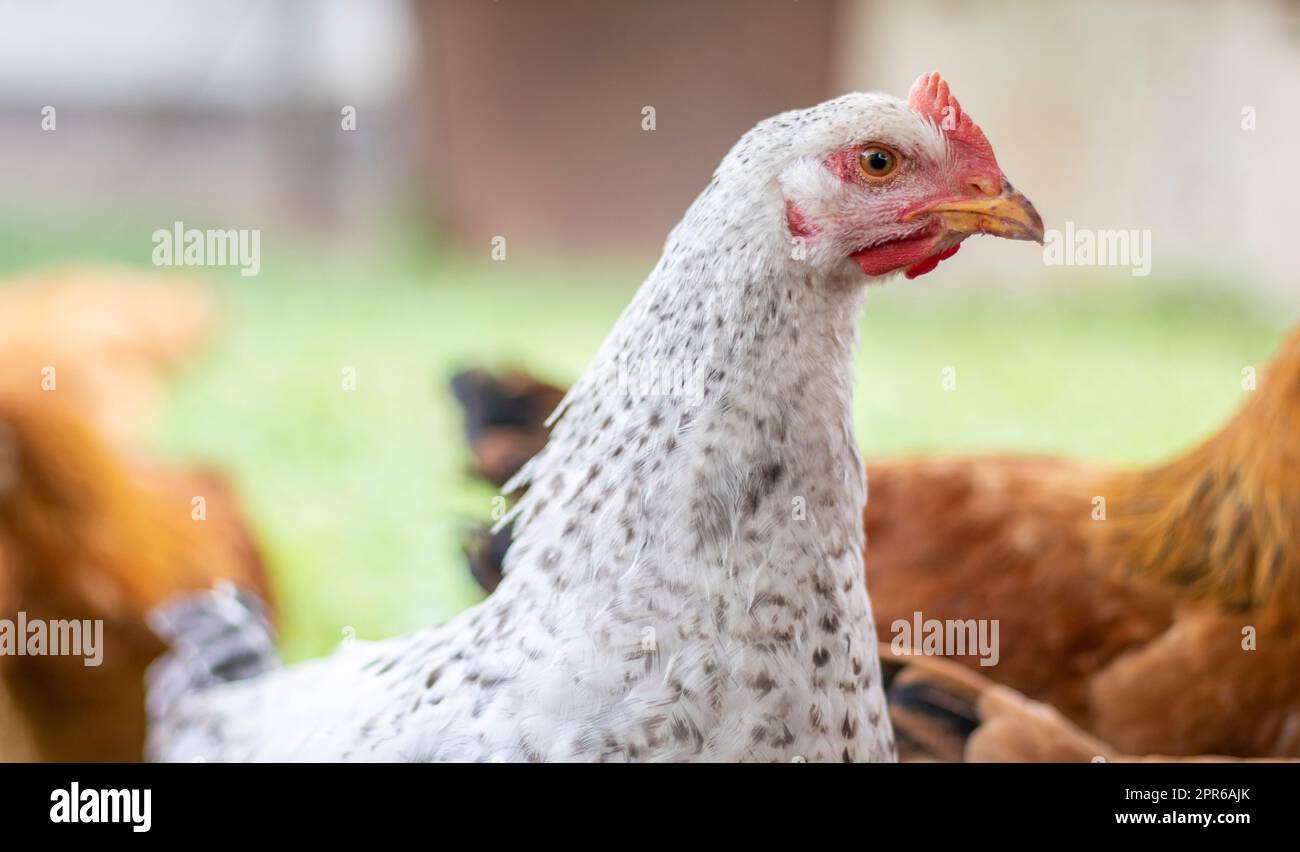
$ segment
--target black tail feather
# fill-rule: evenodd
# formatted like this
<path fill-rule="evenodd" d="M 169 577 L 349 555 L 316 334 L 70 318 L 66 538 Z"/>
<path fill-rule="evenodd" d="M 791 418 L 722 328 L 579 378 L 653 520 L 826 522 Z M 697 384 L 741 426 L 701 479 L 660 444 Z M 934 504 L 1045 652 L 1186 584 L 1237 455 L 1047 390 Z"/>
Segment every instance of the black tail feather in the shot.
<path fill-rule="evenodd" d="M 169 650 L 153 663 L 146 676 L 148 710 L 152 719 L 165 718 L 185 695 L 221 684 L 255 677 L 280 666 L 273 630 L 263 603 L 256 595 L 222 582 L 215 589 L 173 600 L 150 613 L 150 627 L 169 645 Z"/>

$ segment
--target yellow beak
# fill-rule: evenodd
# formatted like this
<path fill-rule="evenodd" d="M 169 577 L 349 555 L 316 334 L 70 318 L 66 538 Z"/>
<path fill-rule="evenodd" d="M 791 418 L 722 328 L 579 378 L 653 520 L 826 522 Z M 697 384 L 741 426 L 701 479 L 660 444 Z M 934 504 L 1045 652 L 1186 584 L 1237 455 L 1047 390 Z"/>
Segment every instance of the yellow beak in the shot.
<path fill-rule="evenodd" d="M 1004 181 L 999 195 L 970 198 L 941 203 L 914 213 L 909 218 L 929 215 L 938 216 L 946 231 L 967 235 L 983 233 L 1016 240 L 1031 240 L 1042 244 L 1044 236 L 1044 227 L 1041 217 L 1027 198 Z"/>

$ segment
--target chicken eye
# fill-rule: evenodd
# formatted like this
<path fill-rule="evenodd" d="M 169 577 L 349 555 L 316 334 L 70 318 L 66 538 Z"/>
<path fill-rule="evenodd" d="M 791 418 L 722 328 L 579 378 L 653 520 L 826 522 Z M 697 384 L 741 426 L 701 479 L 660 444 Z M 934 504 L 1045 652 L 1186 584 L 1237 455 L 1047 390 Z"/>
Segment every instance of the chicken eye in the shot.
<path fill-rule="evenodd" d="M 864 148 L 860 154 L 860 168 L 867 177 L 873 179 L 881 179 L 890 176 L 898 167 L 900 160 L 899 154 L 890 149 L 882 146 L 875 145 Z"/>

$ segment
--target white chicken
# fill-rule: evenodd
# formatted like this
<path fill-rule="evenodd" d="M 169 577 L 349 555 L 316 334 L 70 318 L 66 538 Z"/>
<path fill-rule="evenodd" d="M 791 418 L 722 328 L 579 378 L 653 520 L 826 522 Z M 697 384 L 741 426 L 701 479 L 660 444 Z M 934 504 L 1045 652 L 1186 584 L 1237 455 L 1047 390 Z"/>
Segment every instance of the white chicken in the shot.
<path fill-rule="evenodd" d="M 648 760 L 887 761 L 895 758 L 862 566 L 862 511 L 867 492 L 850 416 L 857 323 L 867 282 L 901 271 L 910 278 L 931 270 L 974 232 L 1041 241 L 1042 223 L 1030 203 L 1008 185 L 984 137 L 935 73 L 918 79 L 908 102 L 884 94 L 852 94 L 765 120 L 741 138 L 668 239 L 662 256 L 588 369 L 557 410 L 550 441 L 507 488 L 529 485 L 513 514 L 515 541 L 505 559 L 506 577 L 491 598 L 445 625 L 376 644 L 355 644 L 329 658 L 286 669 L 275 668 L 264 621 L 236 595 L 184 600 L 159 613 L 157 624 L 174 649 L 152 672 L 150 753 L 161 760 Z"/>

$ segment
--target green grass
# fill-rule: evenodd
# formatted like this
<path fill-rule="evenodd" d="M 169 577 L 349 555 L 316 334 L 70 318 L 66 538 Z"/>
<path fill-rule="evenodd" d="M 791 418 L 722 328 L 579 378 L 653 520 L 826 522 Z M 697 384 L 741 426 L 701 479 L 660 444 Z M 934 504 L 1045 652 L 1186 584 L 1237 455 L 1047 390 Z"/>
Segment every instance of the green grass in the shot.
<path fill-rule="evenodd" d="M 515 254 L 501 264 L 410 248 L 405 240 L 340 259 L 341 251 L 272 253 L 265 234 L 263 268 L 257 279 L 221 271 L 210 276 L 227 313 L 220 340 L 179 377 L 156 442 L 162 456 L 211 462 L 233 476 L 269 557 L 279 595 L 287 656 L 297 659 L 329 650 L 350 626 L 360 638 L 377 638 L 445 619 L 479 598 L 458 550 L 461 530 L 488 517 L 493 492 L 466 475 L 467 455 L 445 381 L 459 366 L 519 364 L 561 382 L 578 375 L 650 264 L 536 260 Z M 1116 279 L 1026 295 L 947 284 L 942 277 L 872 290 L 864 319 L 856 415 L 865 455 L 1007 449 L 1062 453 L 1116 462 L 1140 462 L 1178 451 L 1218 424 L 1241 400 L 1240 368 L 1264 363 L 1292 317 L 1269 316 L 1210 284 L 1153 288 L 1147 279 Z M 0 220 L 0 272 L 73 258 L 147 262 L 148 230 L 121 225 L 84 231 L 87 236 Z M 356 368 L 356 391 L 342 390 L 343 368 Z M 956 369 L 956 389 L 944 390 L 941 370 Z"/>

